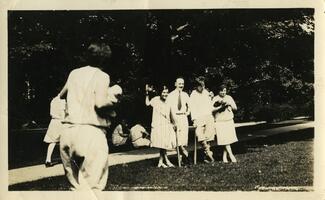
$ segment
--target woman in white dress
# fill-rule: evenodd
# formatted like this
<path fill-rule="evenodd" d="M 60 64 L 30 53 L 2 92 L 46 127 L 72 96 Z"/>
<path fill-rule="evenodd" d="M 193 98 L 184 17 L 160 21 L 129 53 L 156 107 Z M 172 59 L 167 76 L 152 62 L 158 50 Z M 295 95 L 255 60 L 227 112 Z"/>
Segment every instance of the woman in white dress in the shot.
<path fill-rule="evenodd" d="M 46 167 L 50 167 L 54 165 L 51 161 L 52 154 L 56 144 L 57 143 L 59 142 L 60 136 L 64 129 L 64 125 L 62 124 L 62 120 L 64 120 L 66 113 L 66 101 L 61 99 L 57 96 L 58 97 L 53 98 L 50 105 L 50 114 L 52 118 L 51 120 L 45 136 L 43 140 L 45 143 L 49 143 L 47 151 L 46 159 L 45 164 Z"/>
<path fill-rule="evenodd" d="M 229 156 L 232 162 L 238 162 L 232 152 L 231 144 L 238 141 L 236 134 L 234 122 L 234 116 L 233 111 L 237 110 L 237 107 L 232 97 L 226 94 L 227 93 L 227 89 L 225 85 L 221 85 L 218 91 L 218 95 L 215 96 L 212 101 L 214 107 L 213 111 L 215 120 L 215 125 L 217 140 L 218 145 L 224 146 L 223 157 L 223 162 L 228 162 L 227 156 Z"/>
<path fill-rule="evenodd" d="M 149 97 L 149 90 L 150 90 L 148 86 L 146 86 L 146 97 L 145 102 L 147 106 L 153 106 L 151 137 L 151 147 L 154 147 L 160 149 L 160 155 L 158 165 L 158 167 L 164 167 L 162 168 L 171 167 L 175 167 L 170 161 L 167 156 L 167 149 L 174 149 L 176 146 L 176 139 L 174 130 L 170 120 L 170 111 L 169 107 L 166 102 L 166 99 L 168 95 L 168 88 L 164 85 L 162 89 L 160 95 L 155 97 L 150 100 Z"/>

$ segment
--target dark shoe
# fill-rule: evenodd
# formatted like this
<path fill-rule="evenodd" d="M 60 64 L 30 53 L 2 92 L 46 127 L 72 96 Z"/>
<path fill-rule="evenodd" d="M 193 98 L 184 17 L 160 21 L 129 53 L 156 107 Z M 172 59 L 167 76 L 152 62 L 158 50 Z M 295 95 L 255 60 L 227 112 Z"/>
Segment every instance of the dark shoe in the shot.
<path fill-rule="evenodd" d="M 46 168 L 54 166 L 54 163 L 50 162 L 46 162 L 45 165 Z"/>
<path fill-rule="evenodd" d="M 213 157 L 213 153 L 210 151 L 206 151 L 208 152 L 203 152 L 205 153 L 204 158 L 204 162 L 207 163 L 211 163 L 215 161 Z"/>
<path fill-rule="evenodd" d="M 185 156 L 184 155 L 182 160 L 185 165 L 189 165 L 193 164 L 193 159 L 192 161 L 191 157 L 187 156 L 188 157 Z"/>
<path fill-rule="evenodd" d="M 204 156 L 204 160 L 202 160 L 206 163 L 212 163 L 216 160 L 210 158 L 209 156 Z"/>

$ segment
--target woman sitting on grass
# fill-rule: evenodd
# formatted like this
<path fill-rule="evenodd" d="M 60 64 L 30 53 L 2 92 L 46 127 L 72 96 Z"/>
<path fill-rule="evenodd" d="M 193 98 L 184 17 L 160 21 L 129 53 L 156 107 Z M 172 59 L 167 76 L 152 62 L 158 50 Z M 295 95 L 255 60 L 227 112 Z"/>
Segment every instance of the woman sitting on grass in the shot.
<path fill-rule="evenodd" d="M 168 95 L 168 88 L 165 86 L 162 87 L 160 91 L 160 96 L 155 96 L 150 101 L 149 96 L 149 92 L 152 89 L 146 85 L 146 97 L 145 102 L 147 106 L 153 106 L 151 137 L 151 147 L 154 147 L 160 149 L 160 154 L 159 161 L 157 167 L 161 167 L 165 168 L 170 167 L 175 167 L 170 161 L 167 156 L 167 149 L 174 149 L 176 146 L 176 139 L 174 130 L 170 120 L 170 110 L 166 102 L 166 99 Z"/>
<path fill-rule="evenodd" d="M 215 125 L 217 140 L 217 144 L 224 146 L 223 155 L 223 162 L 226 163 L 228 162 L 227 156 L 229 155 L 231 162 L 238 162 L 232 152 L 231 144 L 238 141 L 236 134 L 233 117 L 234 117 L 233 110 L 237 110 L 237 107 L 232 97 L 226 94 L 227 90 L 225 85 L 221 85 L 218 89 L 218 95 L 213 98 L 212 103 L 214 107 L 213 111 L 215 120 Z"/>
<path fill-rule="evenodd" d="M 133 143 L 131 144 L 136 148 L 144 146 L 149 146 L 151 141 L 147 138 L 151 135 L 146 131 L 144 127 L 139 124 L 134 125 L 130 128 L 129 124 L 123 119 L 116 127 L 113 132 L 112 137 L 112 142 L 114 146 L 120 146 L 126 144 L 128 140 Z"/>

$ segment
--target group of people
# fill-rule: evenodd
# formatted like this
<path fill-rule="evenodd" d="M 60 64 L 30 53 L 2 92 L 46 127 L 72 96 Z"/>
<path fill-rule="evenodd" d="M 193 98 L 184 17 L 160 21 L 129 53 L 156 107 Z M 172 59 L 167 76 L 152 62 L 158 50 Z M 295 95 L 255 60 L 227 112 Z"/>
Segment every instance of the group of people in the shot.
<path fill-rule="evenodd" d="M 151 147 L 160 148 L 160 155 L 158 163 L 158 167 L 174 167 L 167 156 L 167 150 L 174 149 L 178 146 L 181 156 L 181 160 L 185 162 L 191 162 L 188 151 L 184 148 L 188 145 L 188 140 L 189 124 L 188 120 L 190 115 L 192 120 L 198 142 L 202 145 L 205 155 L 204 162 L 214 162 L 213 154 L 208 143 L 216 139 L 218 145 L 224 146 L 223 157 L 223 162 L 228 162 L 228 156 L 231 162 L 237 162 L 230 145 L 238 140 L 236 134 L 233 117 L 234 117 L 233 111 L 238 109 L 232 97 L 227 94 L 227 89 L 225 85 L 220 85 L 217 96 L 212 96 L 205 87 L 204 77 L 198 77 L 195 81 L 195 87 L 190 96 L 184 91 L 184 78 L 177 78 L 175 82 L 175 89 L 169 93 L 168 87 L 163 86 L 160 91 L 160 96 L 156 96 L 149 100 L 149 89 L 146 90 L 146 97 L 145 104 L 153 107 L 151 130 Z"/>
<path fill-rule="evenodd" d="M 72 70 L 62 90 L 51 102 L 51 113 L 52 119 L 43 141 L 49 143 L 45 165 L 48 167 L 52 166 L 51 155 L 56 142 L 60 142 L 60 154 L 66 176 L 72 186 L 71 190 L 80 190 L 84 189 L 101 190 L 105 188 L 108 177 L 108 158 L 109 148 L 106 138 L 107 130 L 111 129 L 111 121 L 116 116 L 115 107 L 119 102 L 123 90 L 118 85 L 110 86 L 110 77 L 100 65 L 91 64 Z M 230 144 L 237 141 L 233 118 L 233 111 L 237 109 L 236 105 L 232 97 L 226 94 L 227 89 L 224 85 L 220 86 L 218 95 L 213 97 L 205 88 L 204 78 L 198 77 L 196 81 L 195 88 L 190 96 L 184 91 L 184 78 L 177 78 L 175 82 L 175 90 L 170 92 L 165 85 L 160 90 L 159 95 L 150 99 L 150 87 L 146 87 L 145 105 L 153 107 L 151 130 L 150 135 L 139 123 L 130 129 L 133 144 L 140 146 L 149 146 L 160 149 L 160 155 L 157 167 L 174 167 L 167 155 L 167 150 L 177 148 L 180 152 L 182 161 L 190 162 L 189 152 L 187 151 L 189 126 L 188 119 L 191 115 L 197 138 L 204 150 L 206 156 L 205 161 L 210 162 L 214 161 L 213 154 L 208 143 L 216 138 L 218 145 L 224 145 L 223 161 L 228 163 L 228 155 L 232 163 L 237 161 L 231 150 Z M 109 46 L 97 46 L 93 49 L 91 45 L 88 49 L 97 60 L 104 56 L 110 57 L 111 52 Z M 124 131 L 122 126 L 115 128 L 113 132 L 120 136 Z M 102 55 L 104 49 L 107 55 Z"/>

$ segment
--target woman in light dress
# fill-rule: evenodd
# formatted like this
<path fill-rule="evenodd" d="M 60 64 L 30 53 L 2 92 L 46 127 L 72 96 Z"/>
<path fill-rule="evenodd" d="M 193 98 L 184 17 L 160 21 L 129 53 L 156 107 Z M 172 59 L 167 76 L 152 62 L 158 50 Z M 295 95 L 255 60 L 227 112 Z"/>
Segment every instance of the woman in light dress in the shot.
<path fill-rule="evenodd" d="M 234 122 L 234 116 L 233 111 L 237 110 L 237 107 L 232 97 L 226 94 L 227 93 L 227 89 L 225 85 L 221 85 L 218 89 L 218 95 L 215 96 L 212 101 L 214 107 L 213 111 L 215 120 L 215 125 L 217 140 L 218 145 L 224 146 L 223 155 L 223 162 L 228 163 L 228 155 L 232 163 L 233 162 L 238 162 L 232 152 L 231 144 L 238 141 L 236 134 Z"/>
<path fill-rule="evenodd" d="M 150 88 L 146 85 L 146 97 L 145 102 L 147 106 L 153 106 L 151 137 L 151 147 L 154 147 L 160 149 L 160 155 L 158 165 L 158 167 L 164 167 L 162 168 L 171 167 L 175 167 L 170 161 L 167 156 L 167 150 L 176 148 L 176 139 L 174 130 L 170 120 L 170 109 L 166 102 L 166 99 L 168 95 L 168 88 L 164 85 L 160 91 L 160 96 L 155 96 L 150 101 L 149 96 L 149 92 Z"/>
<path fill-rule="evenodd" d="M 47 151 L 46 159 L 45 164 L 46 167 L 50 167 L 54 165 L 51 160 L 52 154 L 56 144 L 57 143 L 59 142 L 60 136 L 64 129 L 64 125 L 62 123 L 66 115 L 66 101 L 61 99 L 57 96 L 58 97 L 53 98 L 50 104 L 50 114 L 52 118 L 51 120 L 45 136 L 43 140 L 45 143 L 49 143 Z"/>

